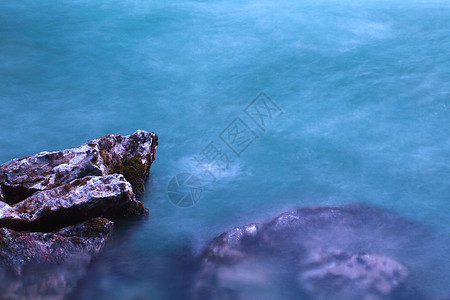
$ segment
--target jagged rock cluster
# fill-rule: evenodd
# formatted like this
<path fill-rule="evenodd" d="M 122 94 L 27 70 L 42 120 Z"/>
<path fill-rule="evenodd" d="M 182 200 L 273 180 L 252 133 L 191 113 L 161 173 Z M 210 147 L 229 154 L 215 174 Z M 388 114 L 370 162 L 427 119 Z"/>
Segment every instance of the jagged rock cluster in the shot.
<path fill-rule="evenodd" d="M 410 271 L 399 259 L 400 254 L 392 250 L 405 247 L 413 249 L 418 243 L 425 242 L 422 228 L 415 223 L 378 208 L 359 204 L 340 207 L 324 207 L 302 208 L 284 213 L 267 223 L 253 223 L 231 229 L 214 239 L 204 252 L 199 273 L 195 281 L 193 295 L 194 299 L 244 299 L 261 296 L 265 299 L 337 299 L 348 300 L 365 299 L 369 300 L 412 299 L 410 294 L 420 298 L 417 292 L 406 284 Z"/>
<path fill-rule="evenodd" d="M 144 182 L 150 174 L 150 167 L 154 160 L 158 141 L 157 134 L 139 130 L 130 136 L 108 135 L 92 140 L 78 147 L 56 152 L 46 152 L 10 161 L 0 166 L 0 286 L 3 299 L 62 299 L 70 292 L 82 275 L 87 264 L 101 249 L 112 232 L 114 220 L 127 217 L 147 215 L 148 211 L 140 200 L 144 194 Z"/>

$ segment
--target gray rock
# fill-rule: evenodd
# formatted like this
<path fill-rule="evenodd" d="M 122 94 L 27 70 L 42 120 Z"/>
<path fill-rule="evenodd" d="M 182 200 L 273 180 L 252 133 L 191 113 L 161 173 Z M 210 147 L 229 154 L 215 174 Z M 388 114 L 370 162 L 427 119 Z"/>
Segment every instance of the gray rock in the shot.
<path fill-rule="evenodd" d="M 312 256 L 308 259 L 301 260 L 302 266 L 299 270 L 298 281 L 302 289 L 314 295 L 314 299 L 328 299 L 332 298 L 341 299 L 382 299 L 390 294 L 401 284 L 405 281 L 409 273 L 408 269 L 400 263 L 384 255 L 374 254 L 350 254 L 334 249 L 318 249 L 314 252 L 308 253 Z"/>
<path fill-rule="evenodd" d="M 5 204 L 4 209 L 0 208 L 0 227 L 5 227 L 17 230 L 43 231 L 50 230 L 73 224 L 96 217 L 104 217 L 112 219 L 133 215 L 142 215 L 147 213 L 142 203 L 136 200 L 130 183 L 126 181 L 123 175 L 119 174 L 114 174 L 105 176 L 87 176 L 83 178 L 74 180 L 61 186 L 51 189 L 35 193 L 26 199 L 10 207 Z"/>
<path fill-rule="evenodd" d="M 194 299 L 243 299 L 254 297 L 256 292 L 271 286 L 270 291 L 278 289 L 273 298 L 282 297 L 286 299 L 390 299 L 395 295 L 406 295 L 418 287 L 407 286 L 409 270 L 401 260 L 403 252 L 408 251 L 408 258 L 422 256 L 417 244 L 428 242 L 428 231 L 419 225 L 388 211 L 371 206 L 357 204 L 340 207 L 321 207 L 301 208 L 284 213 L 266 223 L 254 223 L 234 228 L 215 238 L 202 254 L 202 263 L 194 287 Z M 267 299 L 273 299 L 266 295 Z"/>
<path fill-rule="evenodd" d="M 95 218 L 79 224 L 70 226 L 55 232 L 19 232 L 6 228 L 0 228 L 0 265 L 10 267 L 19 273 L 21 268 L 25 265 L 30 264 L 51 263 L 64 264 L 73 262 L 80 259 L 89 261 L 92 256 L 97 254 L 104 244 L 111 233 L 113 228 L 113 223 L 105 218 Z"/>
<path fill-rule="evenodd" d="M 11 206 L 6 203 L 2 201 L 0 201 L 0 219 L 3 218 L 4 213 L 8 210 L 11 209 Z"/>
<path fill-rule="evenodd" d="M 245 248 L 248 245 L 252 243 L 257 243 L 263 226 L 262 223 L 252 223 L 247 225 L 236 227 L 224 233 L 214 240 L 210 246 L 206 250 L 204 256 L 206 260 L 209 260 L 215 263 L 226 262 L 236 262 L 244 259 L 248 252 Z"/>
<path fill-rule="evenodd" d="M 19 202 L 36 192 L 54 188 L 76 179 L 88 176 L 98 176 L 116 173 L 123 174 L 132 185 L 135 193 L 139 198 L 143 196 L 144 190 L 144 181 L 149 175 L 151 165 L 155 159 L 158 138 L 156 134 L 139 130 L 128 136 L 122 136 L 118 134 L 104 136 L 90 141 L 77 147 L 55 152 L 42 152 L 38 154 L 18 159 L 14 159 L 0 166 L 0 186 L 3 196 L 3 201 L 12 204 Z"/>
<path fill-rule="evenodd" d="M 76 225 L 65 228 L 53 233 L 32 232 L 23 233 L 5 228 L 0 228 L 0 277 L 1 299 L 62 299 L 73 290 L 77 282 L 83 275 L 88 264 L 98 253 L 105 244 L 113 229 L 113 222 L 103 218 L 95 218 Z"/>

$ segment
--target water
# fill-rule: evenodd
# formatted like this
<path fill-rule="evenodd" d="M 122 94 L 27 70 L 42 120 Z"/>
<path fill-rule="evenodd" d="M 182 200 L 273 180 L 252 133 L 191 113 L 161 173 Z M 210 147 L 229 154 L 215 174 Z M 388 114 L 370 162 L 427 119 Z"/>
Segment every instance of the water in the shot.
<path fill-rule="evenodd" d="M 411 267 L 421 271 L 426 289 L 433 296 L 449 295 L 449 251 L 441 247 L 450 235 L 450 125 L 450 5 L 448 1 L 232 1 L 71 1 L 18 1 L 3 0 L 0 7 L 0 162 L 46 150 L 57 150 L 75 146 L 95 137 L 111 133 L 129 134 L 138 129 L 158 132 L 160 143 L 145 201 L 152 217 L 139 224 L 125 224 L 92 267 L 76 296 L 81 299 L 127 299 L 137 296 L 155 299 L 184 298 L 190 282 L 189 273 L 195 262 L 189 263 L 186 252 L 198 254 L 210 239 L 231 227 L 258 220 L 266 220 L 287 209 L 298 206 L 339 204 L 360 201 L 384 207 L 429 226 L 437 232 L 440 241 L 424 249 L 424 262 Z M 167 183 L 179 172 L 187 172 L 201 179 L 203 191 L 200 201 L 191 208 L 178 208 L 167 200 Z M 193 160 L 211 141 L 224 148 L 234 161 L 214 184 L 210 182 Z M 237 117 L 242 117 L 259 137 L 238 158 L 222 144 L 219 135 Z M 242 111 L 262 90 L 285 112 L 269 122 L 263 132 Z"/>

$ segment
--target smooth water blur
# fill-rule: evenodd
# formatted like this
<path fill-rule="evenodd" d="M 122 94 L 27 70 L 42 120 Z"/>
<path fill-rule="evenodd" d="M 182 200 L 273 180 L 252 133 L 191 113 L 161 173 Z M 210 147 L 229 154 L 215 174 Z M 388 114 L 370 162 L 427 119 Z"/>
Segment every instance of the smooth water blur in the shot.
<path fill-rule="evenodd" d="M 2 0 L 0 6 L 0 162 L 46 150 L 57 150 L 79 145 L 87 140 L 109 133 L 129 134 L 138 129 L 158 132 L 160 143 L 145 201 L 152 217 L 140 224 L 129 224 L 116 231 L 114 239 L 92 267 L 76 298 L 85 299 L 127 299 L 136 296 L 154 299 L 184 297 L 191 281 L 187 277 L 191 268 L 184 253 L 191 251 L 196 255 L 210 239 L 231 227 L 258 220 L 265 220 L 290 207 L 363 201 L 385 207 L 435 228 L 440 240 L 424 252 L 424 261 L 408 267 L 419 269 L 431 296 L 450 295 L 448 270 L 449 252 L 439 247 L 450 235 L 450 26 L 450 3 L 446 1 L 304 1 L 298 0 L 262 1 L 98 1 L 22 1 Z M 211 140 L 220 145 L 219 133 L 236 117 L 245 117 L 243 110 L 261 90 L 267 93 L 285 113 L 267 124 L 265 132 L 249 123 L 259 137 L 240 157 L 230 155 L 234 161 L 215 183 L 204 180 L 203 171 L 193 160 Z M 185 171 L 202 178 L 203 194 L 199 202 L 191 208 L 177 208 L 167 200 L 167 184 L 174 175 Z"/>

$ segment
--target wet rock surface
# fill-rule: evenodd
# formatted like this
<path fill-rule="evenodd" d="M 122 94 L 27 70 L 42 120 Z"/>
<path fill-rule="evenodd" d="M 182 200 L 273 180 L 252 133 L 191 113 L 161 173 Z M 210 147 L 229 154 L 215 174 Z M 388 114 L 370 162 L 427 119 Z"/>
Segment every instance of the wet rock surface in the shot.
<path fill-rule="evenodd" d="M 156 150 L 158 139 L 156 134 L 138 130 L 134 134 L 127 136 L 117 134 L 104 136 L 90 141 L 77 147 L 55 152 L 42 152 L 38 154 L 18 159 L 14 159 L 0 166 L 0 186 L 5 203 L 14 204 L 28 197 L 37 191 L 47 190 L 86 176 L 99 176 L 117 173 L 122 174 L 132 184 L 134 193 L 140 198 L 144 194 L 144 181 L 149 175 L 151 165 L 155 159 Z"/>
<path fill-rule="evenodd" d="M 409 271 L 404 265 L 384 255 L 376 254 L 352 254 L 339 251 L 322 255 L 308 264 L 302 266 L 302 272 L 299 272 L 298 282 L 301 287 L 310 294 L 320 299 L 327 299 L 332 293 L 336 298 L 343 299 L 350 299 L 363 298 L 376 299 L 391 294 L 398 286 L 404 282 L 408 275 Z M 320 248 L 319 252 L 324 250 Z"/>
<path fill-rule="evenodd" d="M 113 223 L 107 219 L 103 218 L 95 218 L 79 224 L 67 227 L 55 232 L 19 232 L 6 228 L 0 228 L 0 248 L 1 264 L 20 275 L 23 267 L 28 264 L 36 264 L 45 263 L 58 264 L 71 263 L 76 256 L 78 262 L 88 260 L 100 250 L 113 230 Z"/>
<path fill-rule="evenodd" d="M 147 215 L 148 211 L 140 200 L 144 193 L 144 183 L 150 173 L 150 167 L 154 160 L 158 141 L 156 134 L 139 130 L 130 136 L 109 135 L 92 140 L 78 147 L 56 152 L 45 152 L 19 159 L 15 159 L 0 166 L 0 299 L 63 299 L 69 295 L 85 272 L 87 266 L 105 244 L 113 229 L 112 221 L 129 217 Z"/>
<path fill-rule="evenodd" d="M 84 275 L 87 266 L 105 244 L 113 229 L 113 222 L 103 218 L 95 218 L 74 226 L 67 227 L 53 233 L 33 232 L 22 233 L 6 228 L 0 228 L 0 284 L 2 299 L 62 299 L 74 289 L 77 281 Z"/>
<path fill-rule="evenodd" d="M 0 227 L 6 227 L 18 230 L 49 230 L 77 223 L 92 218 L 100 216 L 115 219 L 122 217 L 129 212 L 125 209 L 132 203 L 138 206 L 130 183 L 126 181 L 123 175 L 119 174 L 113 174 L 104 176 L 88 176 L 81 179 L 77 179 L 61 186 L 48 190 L 37 192 L 31 196 L 13 206 L 4 207 L 2 210 L 3 214 L 0 218 Z M 136 211 L 137 214 L 144 214 L 147 212 L 142 205 L 141 209 Z"/>
<path fill-rule="evenodd" d="M 298 209 L 283 213 L 268 223 L 254 223 L 234 228 L 215 238 L 202 254 L 202 266 L 197 276 L 193 293 L 195 299 L 249 299 L 258 295 L 267 299 L 300 299 L 421 299 L 419 288 L 409 281 L 410 271 L 402 254 L 408 252 L 409 258 L 422 255 L 416 243 L 425 243 L 429 237 L 427 230 L 415 223 L 390 212 L 371 206 L 357 204 L 341 207 L 319 207 Z M 274 289 L 279 291 L 272 295 Z"/>

